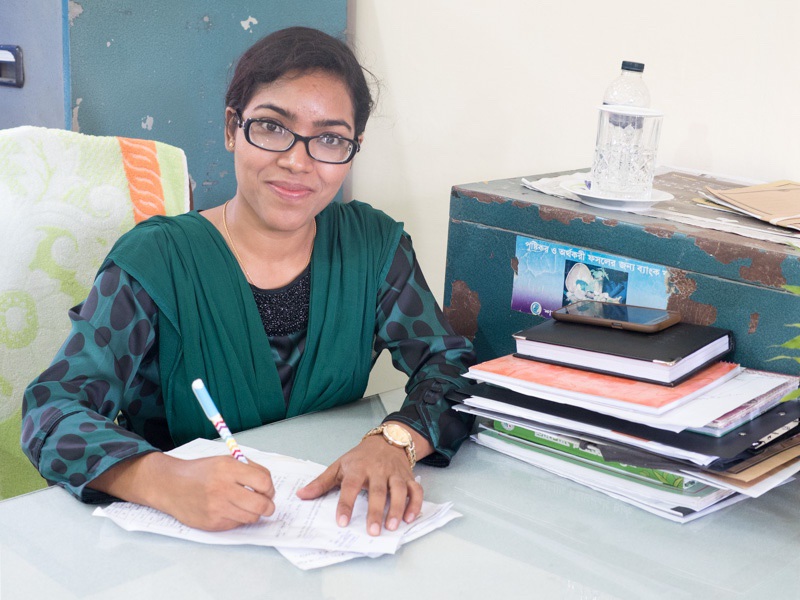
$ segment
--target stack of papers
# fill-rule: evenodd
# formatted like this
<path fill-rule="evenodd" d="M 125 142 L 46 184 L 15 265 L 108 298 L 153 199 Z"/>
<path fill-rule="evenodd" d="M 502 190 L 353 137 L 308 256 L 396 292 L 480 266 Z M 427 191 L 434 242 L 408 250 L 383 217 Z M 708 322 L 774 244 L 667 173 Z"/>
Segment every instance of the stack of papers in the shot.
<path fill-rule="evenodd" d="M 299 500 L 295 492 L 324 471 L 325 467 L 316 463 L 242 447 L 247 458 L 270 469 L 275 489 L 276 513 L 256 523 L 221 532 L 210 532 L 187 527 L 172 517 L 154 509 L 129 502 L 117 502 L 95 510 L 94 515 L 109 518 L 122 528 L 131 531 L 144 531 L 209 544 L 231 545 L 244 544 L 274 547 L 293 564 L 302 569 L 312 569 L 364 556 L 375 557 L 385 554 L 393 554 L 402 546 L 462 515 L 452 510 L 452 503 L 436 504 L 424 500 L 420 516 L 411 525 L 404 522 L 394 531 L 383 530 L 380 536 L 369 536 L 366 530 L 367 500 L 365 492 L 359 496 L 354 506 L 350 524 L 344 528 L 337 526 L 335 516 L 339 493 L 333 492 L 315 500 Z M 170 452 L 174 457 L 190 459 L 227 454 L 228 450 L 222 442 L 197 439 Z"/>
<path fill-rule="evenodd" d="M 629 465 L 618 463 L 619 469 L 604 468 L 605 462 L 596 463 L 555 450 L 547 449 L 541 444 L 526 442 L 520 438 L 489 429 L 483 428 L 473 439 L 480 444 L 524 461 L 558 475 L 582 484 L 660 516 L 679 522 L 687 522 L 747 498 L 729 489 L 723 489 L 689 477 L 683 478 L 669 471 L 651 469 L 651 478 L 623 470 Z M 663 480 L 656 478 L 661 473 Z"/>
<path fill-rule="evenodd" d="M 772 183 L 725 190 L 710 188 L 705 188 L 714 196 L 711 200 L 745 215 L 751 216 L 777 226 L 800 230 L 800 183 L 789 181 L 777 181 Z"/>
<path fill-rule="evenodd" d="M 750 215 L 722 205 L 710 199 L 712 195 L 706 189 L 725 190 L 762 183 L 737 177 L 733 178 L 689 170 L 684 168 L 659 167 L 653 183 L 654 188 L 673 195 L 675 199 L 645 207 L 625 206 L 625 211 L 699 227 L 732 233 L 754 239 L 795 246 L 800 238 L 800 233 L 793 229 L 772 225 L 766 221 L 754 220 Z M 533 181 L 522 179 L 522 186 L 553 196 L 579 201 L 578 197 L 566 191 L 561 187 L 563 183 L 582 182 L 588 177 L 588 171 L 549 178 L 543 178 Z"/>
<path fill-rule="evenodd" d="M 450 394 L 456 410 L 482 417 L 485 422 L 472 439 L 477 443 L 585 485 L 670 520 L 684 523 L 750 497 L 758 496 L 792 479 L 800 469 L 800 401 L 780 399 L 798 387 L 799 377 L 749 370 L 720 361 L 707 368 L 720 372 L 694 375 L 707 379 L 704 387 L 692 383 L 692 378 L 672 387 L 507 356 L 474 366 L 467 375 L 481 382 Z"/>
<path fill-rule="evenodd" d="M 693 431 L 719 437 L 726 434 L 759 416 L 779 404 L 786 395 L 798 388 L 798 377 L 779 374 L 765 371 L 748 369 L 737 376 L 735 380 L 729 388 L 734 397 L 745 401 L 734 409 L 716 418 L 702 427 L 689 428 Z M 722 386 L 715 394 L 721 394 L 728 393 L 728 388 Z"/>
<path fill-rule="evenodd" d="M 686 412 L 674 413 L 678 408 L 722 385 L 742 371 L 740 366 L 730 362 L 718 362 L 697 373 L 676 386 L 672 387 L 558 365 L 533 361 L 511 355 L 507 355 L 469 368 L 467 376 L 477 381 L 491 383 L 522 393 L 557 402 L 563 402 L 644 423 L 668 423 L 682 428 L 686 426 L 682 420 L 675 423 L 675 416 L 680 414 L 682 419 Z M 705 410 L 700 422 L 694 421 L 693 425 L 702 426 L 709 422 Z M 739 406 L 727 404 L 728 411 Z M 688 412 L 695 412 L 695 405 Z M 667 417 L 660 417 L 668 413 L 672 413 Z"/>

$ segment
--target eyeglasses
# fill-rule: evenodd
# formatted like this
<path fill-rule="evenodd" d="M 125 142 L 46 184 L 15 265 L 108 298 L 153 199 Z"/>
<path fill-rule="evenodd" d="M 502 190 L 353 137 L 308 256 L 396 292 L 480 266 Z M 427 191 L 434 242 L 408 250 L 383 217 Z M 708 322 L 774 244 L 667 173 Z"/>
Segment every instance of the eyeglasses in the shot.
<path fill-rule="evenodd" d="M 289 150 L 299 141 L 303 142 L 310 157 L 320 162 L 332 164 L 343 164 L 351 161 L 360 148 L 359 143 L 355 140 L 330 133 L 307 137 L 298 134 L 270 119 L 260 118 L 252 118 L 242 121 L 241 115 L 237 115 L 238 124 L 244 131 L 245 139 L 252 145 L 264 150 L 272 152 L 285 152 Z"/>

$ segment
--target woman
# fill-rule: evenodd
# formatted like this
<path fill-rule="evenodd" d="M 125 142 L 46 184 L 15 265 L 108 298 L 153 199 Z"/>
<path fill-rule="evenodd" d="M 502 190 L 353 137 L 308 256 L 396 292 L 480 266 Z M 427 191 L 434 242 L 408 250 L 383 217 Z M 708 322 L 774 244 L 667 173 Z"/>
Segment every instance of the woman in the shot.
<path fill-rule="evenodd" d="M 190 382 L 203 378 L 230 428 L 236 431 L 349 402 L 363 396 L 374 357 L 388 348 L 396 365 L 410 375 L 405 404 L 297 494 L 307 500 L 340 486 L 337 523 L 347 525 L 358 492 L 368 490 L 368 531 L 375 536 L 419 515 L 423 492 L 411 473 L 416 458 L 445 466 L 468 433 L 470 421 L 451 410 L 442 395 L 463 382 L 460 375 L 474 361 L 470 342 L 453 334 L 426 285 L 403 226 L 365 204 L 332 202 L 359 150 L 372 103 L 363 71 L 350 50 L 341 42 L 312 28 L 290 28 L 265 37 L 241 57 L 226 95 L 225 134 L 227 149 L 235 154 L 236 196 L 218 207 L 173 218 L 152 218 L 122 237 L 103 263 L 87 301 L 71 310 L 72 331 L 50 367 L 25 390 L 22 447 L 44 477 L 85 501 L 107 501 L 111 496 L 155 507 L 196 528 L 224 530 L 274 513 L 272 480 L 266 468 L 221 457 L 182 462 L 161 452 L 198 437 L 218 437 L 191 393 Z"/>

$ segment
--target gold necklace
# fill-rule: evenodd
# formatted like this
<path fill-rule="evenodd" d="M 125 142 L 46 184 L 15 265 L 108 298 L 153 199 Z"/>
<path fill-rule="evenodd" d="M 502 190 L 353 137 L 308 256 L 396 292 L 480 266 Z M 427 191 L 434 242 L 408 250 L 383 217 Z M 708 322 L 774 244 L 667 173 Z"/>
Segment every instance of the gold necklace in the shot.
<path fill-rule="evenodd" d="M 228 228 L 226 214 L 227 206 L 230 201 L 229 199 L 223 206 L 223 227 L 226 235 L 229 241 L 234 255 L 241 267 L 248 282 L 253 283 L 253 281 L 248 272 L 239 254 L 233 239 Z M 305 265 L 306 266 L 310 263 L 313 252 L 316 234 L 316 222 L 315 218 L 312 222 L 314 230 L 312 236 L 311 246 L 308 255 Z"/>

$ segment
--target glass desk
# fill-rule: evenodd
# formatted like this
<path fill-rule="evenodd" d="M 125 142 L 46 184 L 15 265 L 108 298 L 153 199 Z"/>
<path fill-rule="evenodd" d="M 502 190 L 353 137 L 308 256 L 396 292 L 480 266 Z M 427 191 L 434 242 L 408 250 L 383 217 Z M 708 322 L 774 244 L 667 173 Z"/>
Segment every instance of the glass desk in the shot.
<path fill-rule="evenodd" d="M 312 571 L 299 571 L 270 547 L 211 546 L 144 533 L 127 532 L 107 520 L 90 516 L 95 507 L 82 504 L 57 487 L 0 502 L 0 599 L 27 598 L 91 599 L 202 598 L 426 599 L 518 597 L 579 599 L 800 598 L 800 484 L 795 482 L 685 525 L 672 523 L 594 491 L 468 442 L 447 469 L 417 466 L 428 499 L 435 502 L 452 501 L 463 517 L 401 548 L 397 554 L 374 559 L 362 558 Z M 237 434 L 240 444 L 328 464 L 352 446 L 367 430 L 402 403 L 401 389 L 325 412 L 308 415 Z"/>

